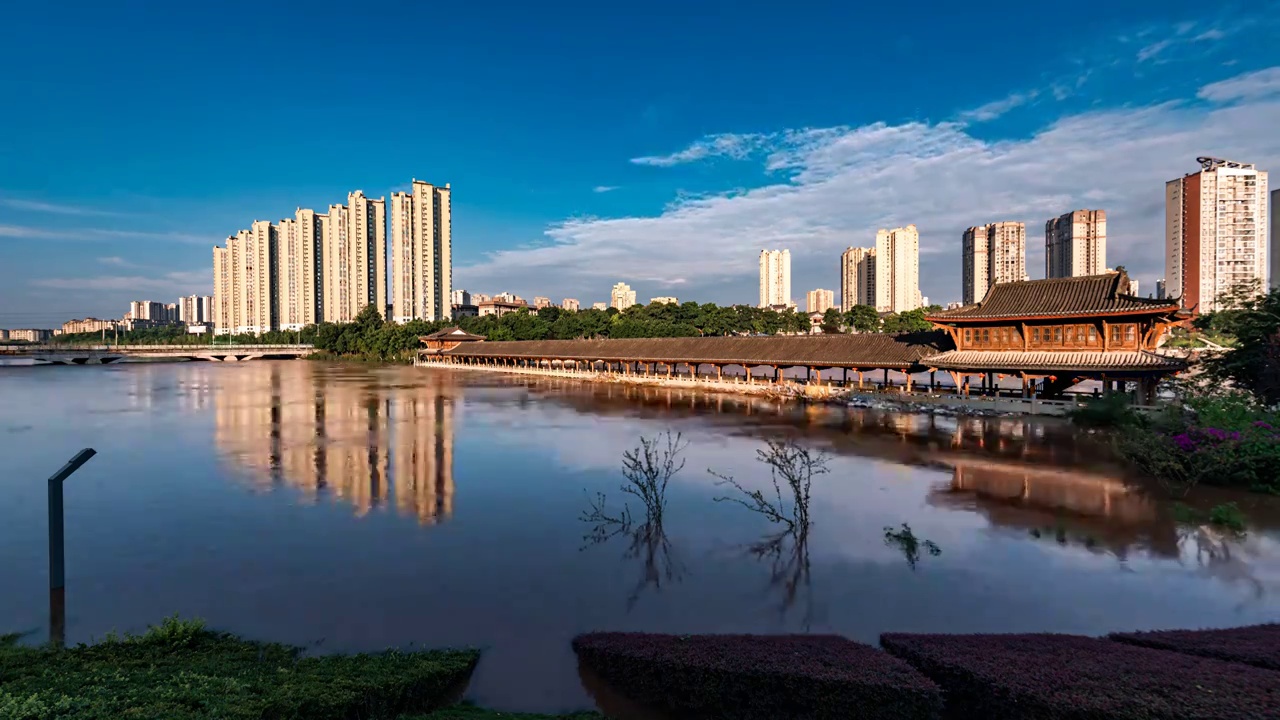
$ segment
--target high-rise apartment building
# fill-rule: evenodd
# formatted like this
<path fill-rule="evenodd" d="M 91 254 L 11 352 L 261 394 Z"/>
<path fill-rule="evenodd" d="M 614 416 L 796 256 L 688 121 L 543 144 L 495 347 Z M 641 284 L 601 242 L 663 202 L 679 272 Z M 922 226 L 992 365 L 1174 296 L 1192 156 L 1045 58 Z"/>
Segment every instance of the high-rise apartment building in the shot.
<path fill-rule="evenodd" d="M 622 311 L 636 304 L 636 293 L 625 283 L 619 282 L 612 287 L 610 306 L 620 311 Z"/>
<path fill-rule="evenodd" d="M 578 300 L 573 298 L 564 298 L 561 304 L 561 308 L 566 311 L 577 312 L 580 310 L 580 304 Z"/>
<path fill-rule="evenodd" d="M 1013 282 L 1027 279 L 1025 258 L 1026 246 L 1025 223 L 1008 221 L 968 228 L 963 234 L 962 249 L 962 302 L 967 305 L 981 301 L 991 285 L 1000 282 Z"/>
<path fill-rule="evenodd" d="M 386 204 L 383 198 L 375 200 L 366 197 L 359 189 L 348 195 L 349 242 L 351 249 L 351 273 L 354 305 L 352 312 L 353 317 L 367 306 L 373 305 L 380 315 L 385 315 L 387 288 L 387 272 L 386 263 L 387 247 Z"/>
<path fill-rule="evenodd" d="M 221 247 L 215 246 L 212 251 L 213 255 L 213 277 L 214 292 L 210 319 L 214 326 L 214 334 L 227 334 L 231 326 L 232 280 L 230 264 L 228 258 L 228 249 L 234 239 L 229 237 L 227 241 L 228 247 Z"/>
<path fill-rule="evenodd" d="M 1280 288 L 1280 189 L 1271 191 L 1270 202 L 1270 285 L 1272 289 Z"/>
<path fill-rule="evenodd" d="M 392 292 L 393 316 L 398 323 L 415 319 L 435 321 L 451 318 L 451 306 L 471 304 L 452 302 L 451 227 L 451 192 L 449 183 L 439 187 L 414 179 L 409 193 L 391 193 Z"/>
<path fill-rule="evenodd" d="M 188 325 L 198 325 L 211 322 L 212 318 L 211 314 L 213 302 L 213 298 L 209 296 L 190 295 L 180 298 L 177 304 L 178 308 L 177 320 Z"/>
<path fill-rule="evenodd" d="M 809 313 L 823 313 L 834 306 L 834 291 L 823 289 L 816 289 L 806 292 L 806 311 Z"/>
<path fill-rule="evenodd" d="M 551 306 L 551 301 L 549 297 L 541 296 L 534 296 L 534 306 L 535 310 L 545 308 Z"/>
<path fill-rule="evenodd" d="M 791 259 L 789 250 L 762 250 L 759 259 L 759 307 L 764 308 L 772 306 L 791 306 Z"/>
<path fill-rule="evenodd" d="M 881 312 L 902 312 L 919 308 L 922 302 L 919 287 L 919 236 L 916 226 L 912 224 L 902 228 L 878 230 L 876 241 L 876 309 Z"/>
<path fill-rule="evenodd" d="M 350 261 L 351 251 L 349 236 L 349 209 L 343 205 L 330 205 L 322 225 L 324 232 L 323 252 L 324 300 L 324 320 L 328 322 L 350 322 L 358 311 L 350 310 L 355 303 L 353 297 Z"/>
<path fill-rule="evenodd" d="M 1167 286 L 1164 278 L 1157 280 L 1156 285 L 1156 299 L 1162 300 L 1167 298 Z"/>
<path fill-rule="evenodd" d="M 1083 209 L 1070 212 L 1046 222 L 1045 231 L 1046 254 L 1045 258 L 1046 278 L 1099 275 L 1107 272 L 1106 250 L 1107 246 L 1106 214 L 1104 210 L 1093 210 Z"/>
<path fill-rule="evenodd" d="M 846 313 L 856 305 L 874 306 L 876 302 L 875 284 L 876 280 L 876 248 L 862 248 L 850 247 L 841 254 L 841 310 Z"/>
<path fill-rule="evenodd" d="M 1257 283 L 1262 290 L 1266 288 L 1269 268 L 1266 225 L 1267 173 L 1250 164 L 1200 156 L 1201 170 L 1166 183 L 1166 290 L 1169 295 L 1181 298 L 1183 307 L 1204 313 L 1227 308 L 1222 302 L 1223 294 L 1246 283 Z"/>
<path fill-rule="evenodd" d="M 244 251 L 240 257 L 240 276 L 243 280 L 242 295 L 242 329 L 237 332 L 257 334 L 279 329 L 277 310 L 278 294 L 277 277 L 277 241 L 276 228 L 269 221 L 255 221 L 249 231 L 243 233 L 245 238 Z"/>

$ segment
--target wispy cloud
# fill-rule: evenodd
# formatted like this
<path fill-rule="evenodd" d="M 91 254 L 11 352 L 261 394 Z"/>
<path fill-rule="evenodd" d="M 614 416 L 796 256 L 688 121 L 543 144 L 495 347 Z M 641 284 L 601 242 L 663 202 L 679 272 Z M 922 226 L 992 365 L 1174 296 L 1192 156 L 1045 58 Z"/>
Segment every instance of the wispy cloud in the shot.
<path fill-rule="evenodd" d="M 132 267 L 133 264 L 117 256 L 110 256 L 108 257 L 99 257 L 98 262 L 105 265 L 109 265 L 119 267 Z"/>
<path fill-rule="evenodd" d="M 1257 100 L 1280 96 L 1280 67 L 1273 67 L 1241 75 L 1204 86 L 1198 91 L 1198 97 L 1212 102 L 1223 103 L 1244 100 Z"/>
<path fill-rule="evenodd" d="M 215 244 L 222 239 L 211 235 L 203 235 L 180 232 L 136 230 L 105 228 L 68 228 L 64 229 L 13 225 L 0 225 L 0 237 L 76 241 L 114 239 L 133 239 L 178 242 L 196 244 Z"/>
<path fill-rule="evenodd" d="M 31 280 L 30 285 L 35 287 L 71 291 L 94 292 L 127 291 L 166 293 L 173 295 L 183 295 L 195 293 L 207 293 L 212 283 L 211 273 L 205 270 L 167 272 L 154 275 L 109 275 L 69 278 L 48 278 Z"/>
<path fill-rule="evenodd" d="M 986 122 L 997 118 L 1016 108 L 1024 105 L 1036 99 L 1040 93 L 1037 89 L 1026 92 L 1018 92 L 1012 93 L 1004 98 L 987 103 L 971 110 L 960 113 L 961 119 L 967 121 Z"/>
<path fill-rule="evenodd" d="M 750 133 L 745 134 L 725 133 L 709 136 L 699 140 L 685 149 L 666 155 L 637 157 L 630 161 L 635 164 L 663 167 L 668 167 L 713 158 L 722 157 L 743 161 L 769 143 L 770 136 Z"/>
<path fill-rule="evenodd" d="M 0 196 L 0 206 L 22 211 L 40 213 L 48 213 L 62 215 L 87 216 L 109 216 L 118 217 L 124 216 L 128 214 L 112 210 L 107 210 L 86 206 L 66 205 L 34 200 Z"/>
<path fill-rule="evenodd" d="M 760 248 L 791 248 L 796 288 L 831 287 L 837 273 L 835 258 L 846 246 L 871 244 L 877 228 L 916 223 L 922 236 L 921 276 L 924 294 L 941 301 L 960 297 L 959 246 L 964 227 L 999 220 L 1024 221 L 1032 237 L 1046 219 L 1081 206 L 1107 209 L 1113 238 L 1108 261 L 1128 267 L 1150 288 L 1163 273 L 1163 182 L 1195 168 L 1194 157 L 1208 153 L 1274 167 L 1280 166 L 1280 100 L 1259 94 L 1280 67 L 1259 76 L 1253 73 L 1202 88 L 1206 102 L 1179 101 L 1066 115 L 1026 139 L 986 140 L 970 134 L 965 124 L 917 122 L 809 129 L 750 136 L 753 157 L 767 169 L 786 171 L 775 181 L 756 188 L 679 198 L 657 215 L 567 220 L 549 227 L 542 243 L 492 254 L 478 264 L 454 269 L 459 286 L 522 288 L 541 272 L 556 277 L 568 294 L 599 298 L 617 280 L 657 286 L 687 280 L 680 293 L 699 300 L 750 301 Z M 716 148 L 742 148 L 718 135 L 695 142 L 672 158 L 709 157 Z M 1042 277 L 1043 244 L 1028 242 L 1028 271 Z"/>
<path fill-rule="evenodd" d="M 614 191 L 620 188 L 617 186 L 613 186 L 601 185 L 593 188 L 593 193 L 606 193 Z"/>

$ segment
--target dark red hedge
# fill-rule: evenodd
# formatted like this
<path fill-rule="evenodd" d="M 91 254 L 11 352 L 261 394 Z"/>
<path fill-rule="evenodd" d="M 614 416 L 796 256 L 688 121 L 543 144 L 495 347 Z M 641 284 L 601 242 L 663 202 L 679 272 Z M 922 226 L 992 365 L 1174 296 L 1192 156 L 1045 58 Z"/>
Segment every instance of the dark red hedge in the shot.
<path fill-rule="evenodd" d="M 1145 632 L 1119 633 L 1111 634 L 1109 638 L 1120 642 L 1243 663 L 1273 670 L 1280 670 L 1280 624 L 1266 624 L 1236 628 L 1211 630 L 1176 630 Z"/>
<path fill-rule="evenodd" d="M 948 717 L 960 720 L 1207 720 L 1254 720 L 1280 717 L 1280 673 L 1211 659 L 1134 646 L 1096 638 L 1048 634 L 1008 635 L 933 635 L 882 634 L 882 647 L 909 662 L 945 689 Z"/>
<path fill-rule="evenodd" d="M 577 636 L 572 644 L 582 663 L 627 698 L 682 718 L 728 718 L 782 720 L 793 718 L 857 718 L 861 720 L 912 720 L 938 717 L 942 705 L 940 689 L 905 663 L 871 647 L 832 635 L 696 635 L 686 636 L 634 633 L 593 633 Z"/>

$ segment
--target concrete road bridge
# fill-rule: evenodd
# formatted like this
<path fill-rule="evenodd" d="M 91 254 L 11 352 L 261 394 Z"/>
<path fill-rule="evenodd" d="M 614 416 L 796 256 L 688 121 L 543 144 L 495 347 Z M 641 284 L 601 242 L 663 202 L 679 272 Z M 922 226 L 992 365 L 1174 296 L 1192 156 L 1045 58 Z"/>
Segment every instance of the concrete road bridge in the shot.
<path fill-rule="evenodd" d="M 293 359 L 307 356 L 317 351 L 313 345 L 306 344 L 158 345 L 112 345 L 32 344 L 0 346 L 0 359 L 30 359 L 40 363 L 73 365 L 104 364 L 133 360 L 160 361 L 243 361 L 257 359 Z"/>

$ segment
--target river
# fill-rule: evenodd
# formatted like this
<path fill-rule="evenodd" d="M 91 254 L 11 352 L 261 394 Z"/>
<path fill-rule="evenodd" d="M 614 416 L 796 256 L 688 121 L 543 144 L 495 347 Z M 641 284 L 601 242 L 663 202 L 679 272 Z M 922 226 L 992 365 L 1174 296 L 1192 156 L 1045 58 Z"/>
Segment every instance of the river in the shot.
<path fill-rule="evenodd" d="M 483 373 L 297 361 L 257 361 L 240 364 L 192 363 L 0 368 L 0 578 L 0 632 L 30 631 L 33 642 L 49 633 L 44 479 L 83 446 L 99 453 L 66 483 L 67 641 L 88 642 L 112 630 L 137 631 L 167 615 L 200 616 L 217 628 L 322 652 L 475 645 L 486 650 L 469 691 L 471 699 L 502 709 L 549 711 L 588 706 L 568 640 L 581 631 L 837 633 L 873 643 L 882 631 L 1047 631 L 1098 634 L 1116 630 L 1225 626 L 1275 621 L 1280 607 L 1280 513 L 1272 500 L 1258 496 L 1198 493 L 1188 500 L 1201 506 L 1234 499 L 1251 519 L 1242 539 L 1174 523 L 1171 505 L 1104 462 L 1098 443 L 1060 422 L 1011 418 L 938 418 Z M 685 466 L 670 480 L 663 538 L 622 533 L 597 543 L 580 517 L 599 492 L 615 510 L 629 496 L 619 493 L 623 452 L 666 431 L 682 434 Z M 828 455 L 828 473 L 815 477 L 809 541 L 760 546 L 778 528 L 738 504 L 715 501 L 730 492 L 709 469 L 751 488 L 769 488 L 769 469 L 755 458 L 767 439 L 784 437 Z M 885 543 L 885 529 L 903 525 L 941 550 L 909 561 L 901 546 Z"/>

